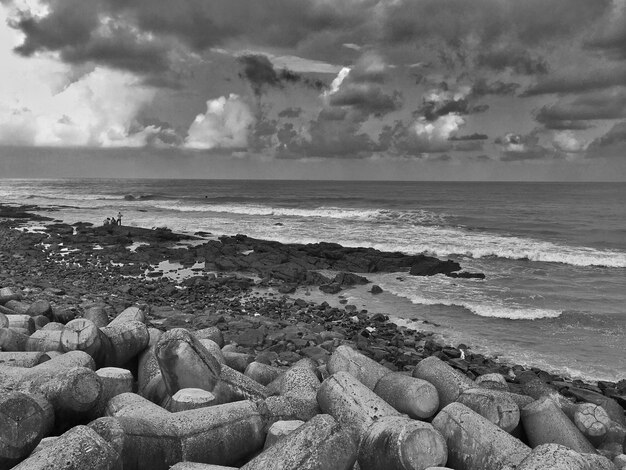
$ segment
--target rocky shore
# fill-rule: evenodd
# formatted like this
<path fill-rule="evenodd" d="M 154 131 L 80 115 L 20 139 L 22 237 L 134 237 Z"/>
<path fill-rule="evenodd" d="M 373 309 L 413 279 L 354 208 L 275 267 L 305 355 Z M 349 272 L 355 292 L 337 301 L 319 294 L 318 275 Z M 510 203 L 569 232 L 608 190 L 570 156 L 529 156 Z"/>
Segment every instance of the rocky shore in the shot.
<path fill-rule="evenodd" d="M 467 273 L 455 262 L 324 243 L 301 245 L 260 240 L 241 235 L 212 238 L 209 234 L 181 235 L 164 228 L 148 229 L 120 226 L 97 227 L 82 223 L 71 225 L 32 214 L 35 207 L 0 207 L 0 422 L 10 424 L 0 427 L 0 468 L 135 468 L 240 468 L 394 468 L 519 469 L 542 468 L 626 468 L 624 452 L 626 381 L 585 383 L 523 366 L 500 363 L 463 345 L 443 345 L 430 334 L 397 326 L 382 312 L 368 312 L 346 304 L 339 308 L 290 296 L 300 285 L 335 296 L 357 284 L 368 284 L 367 273 L 386 272 L 483 278 L 482 273 Z M 85 457 L 85 447 L 99 449 Z M 184 270 L 184 279 L 169 275 Z"/>

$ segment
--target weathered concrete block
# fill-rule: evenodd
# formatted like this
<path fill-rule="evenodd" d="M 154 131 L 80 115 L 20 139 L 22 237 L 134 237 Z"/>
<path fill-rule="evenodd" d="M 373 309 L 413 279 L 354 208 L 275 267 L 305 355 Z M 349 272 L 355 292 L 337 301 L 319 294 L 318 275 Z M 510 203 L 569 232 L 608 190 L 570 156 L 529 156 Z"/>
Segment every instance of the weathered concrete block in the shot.
<path fill-rule="evenodd" d="M 372 391 L 379 379 L 391 372 L 390 370 L 351 348 L 343 345 L 337 348 L 331 356 L 327 365 L 328 371 L 331 375 L 341 371 L 349 373 Z"/>
<path fill-rule="evenodd" d="M 249 377 L 263 385 L 266 386 L 279 377 L 284 371 L 276 367 L 258 362 L 253 362 L 249 364 L 243 374 Z"/>
<path fill-rule="evenodd" d="M 580 453 L 595 453 L 595 449 L 573 423 L 557 405 L 552 399 L 544 397 L 522 408 L 521 413 L 521 417 L 524 428 L 530 444 L 533 448 L 542 444 L 553 443 L 562 445 Z"/>
<path fill-rule="evenodd" d="M 247 366 L 254 361 L 254 356 L 250 354 L 228 351 L 222 351 L 225 363 L 230 367 L 235 370 L 242 373 L 246 370 Z"/>
<path fill-rule="evenodd" d="M 480 376 L 475 379 L 475 384 L 480 387 L 489 389 L 507 391 L 509 390 L 509 386 L 505 378 L 502 374 L 494 373 L 489 374 L 484 374 Z"/>
<path fill-rule="evenodd" d="M 189 410 L 215 405 L 217 404 L 217 398 L 210 392 L 201 389 L 193 388 L 186 388 L 178 391 L 172 396 L 168 404 L 167 409 L 171 412 L 177 412 Z"/>
<path fill-rule="evenodd" d="M 433 385 L 426 381 L 399 373 L 390 373 L 379 379 L 373 391 L 401 413 L 406 414 L 415 419 L 426 419 L 432 417 L 439 408 L 439 401 L 437 389 Z"/>
<path fill-rule="evenodd" d="M 161 336 L 155 348 L 155 353 L 170 397 L 182 388 L 199 388 L 209 391 L 213 391 L 219 379 L 222 367 L 219 363 L 200 342 L 197 338 L 186 330 L 178 328 L 167 331 Z"/>
<path fill-rule="evenodd" d="M 413 372 L 412 376 L 431 383 L 437 389 L 439 400 L 439 406 L 442 408 L 457 400 L 460 394 L 464 391 L 475 387 L 474 382 L 454 369 L 449 365 L 433 355 L 424 359 L 418 363 Z"/>
<path fill-rule="evenodd" d="M 490 393 L 494 391 L 487 389 L 476 388 L 464 391 L 459 397 L 457 401 L 463 404 L 479 414 L 505 431 L 510 432 L 518 426 L 520 418 L 520 411 L 518 405 L 505 393 Z"/>
<path fill-rule="evenodd" d="M 514 468 L 530 453 L 531 449 L 523 443 L 461 403 L 452 403 L 441 410 L 432 422 L 433 427 L 439 431 L 445 439 L 448 447 L 448 466 L 458 470 L 500 470 L 508 465 Z"/>
<path fill-rule="evenodd" d="M 350 434 L 339 425 L 330 415 L 318 415 L 307 422 L 243 466 L 241 470 L 350 470 L 355 463 L 357 447 Z"/>
<path fill-rule="evenodd" d="M 26 350 L 26 346 L 29 336 L 25 334 L 17 332 L 7 326 L 6 328 L 0 328 L 0 348 L 4 351 L 17 352 Z"/>
<path fill-rule="evenodd" d="M 317 401 L 313 402 L 309 399 L 302 399 L 291 396 L 270 396 L 259 404 L 259 410 L 263 416 L 268 427 L 279 421 L 298 420 L 307 421 L 320 413 L 320 408 Z"/>
<path fill-rule="evenodd" d="M 29 335 L 33 333 L 36 329 L 35 324 L 32 317 L 28 315 L 24 314 L 16 314 L 12 315 L 6 315 L 5 317 L 8 321 L 8 327 L 16 330 L 21 331 Z"/>
<path fill-rule="evenodd" d="M 20 291 L 18 289 L 10 287 L 4 287 L 0 289 L 0 305 L 5 305 L 8 301 L 15 300 L 21 300 L 22 296 Z"/>
<path fill-rule="evenodd" d="M 195 331 L 194 334 L 198 339 L 207 339 L 211 340 L 217 344 L 220 348 L 224 348 L 224 340 L 222 332 L 216 326 L 207 328 Z"/>
<path fill-rule="evenodd" d="M 269 427 L 264 445 L 264 449 L 267 449 L 305 423 L 301 420 L 290 420 L 288 421 L 278 421 L 274 423 Z"/>
<path fill-rule="evenodd" d="M 83 314 L 83 318 L 88 320 L 95 324 L 98 328 L 107 326 L 109 323 L 109 319 L 106 313 L 104 306 L 100 305 L 96 305 L 90 307 L 85 310 Z"/>
<path fill-rule="evenodd" d="M 118 315 L 112 320 L 111 320 L 107 326 L 114 326 L 118 324 L 136 321 L 143 323 L 145 323 L 145 311 L 140 307 L 136 306 L 132 306 L 127 308 Z"/>
<path fill-rule="evenodd" d="M 47 353 L 41 352 L 0 352 L 0 366 L 24 367 L 27 368 L 33 367 L 51 359 Z"/>
<path fill-rule="evenodd" d="M 517 468 L 517 470 L 601 470 L 603 469 L 612 470 L 611 466 L 606 466 L 607 464 L 612 465 L 609 460 L 597 455 L 583 454 L 576 452 L 569 448 L 556 444 L 543 444 L 534 448 L 530 454 L 523 460 Z"/>
<path fill-rule="evenodd" d="M 110 400 L 106 415 L 117 417 L 127 436 L 123 454 L 124 469 L 164 470 L 178 462 L 188 460 L 194 462 L 227 465 L 235 463 L 261 449 L 265 436 L 262 418 L 255 404 L 249 401 L 243 401 L 174 413 L 170 413 L 162 408 L 135 394 L 121 394 Z"/>
<path fill-rule="evenodd" d="M 0 468 L 4 469 L 11 468 L 29 455 L 36 447 L 40 441 L 52 428 L 54 421 L 54 414 L 50 405 L 42 398 L 38 400 L 26 394 L 17 392 L 0 393 Z"/>
<path fill-rule="evenodd" d="M 107 433 L 111 440 L 108 440 L 91 427 L 79 425 L 73 428 L 62 435 L 50 445 L 35 453 L 13 469 L 18 470 L 44 470 L 55 469 L 76 470 L 120 470 L 120 456 L 122 435 L 120 431 L 114 436 L 112 432 Z"/>
<path fill-rule="evenodd" d="M 399 412 L 368 388 L 347 372 L 341 371 L 332 375 L 322 383 L 317 395 L 317 400 L 322 411 L 332 416 L 344 427 L 352 433 L 356 442 L 360 441 L 373 422 L 384 416 L 400 416 Z"/>
<path fill-rule="evenodd" d="M 431 466 L 443 465 L 447 462 L 448 452 L 446 443 L 440 432 L 434 429 L 432 425 L 404 417 L 382 417 L 371 425 L 360 444 L 358 452 L 358 460 L 361 470 L 376 470 L 380 469 L 393 470 L 422 470 Z"/>

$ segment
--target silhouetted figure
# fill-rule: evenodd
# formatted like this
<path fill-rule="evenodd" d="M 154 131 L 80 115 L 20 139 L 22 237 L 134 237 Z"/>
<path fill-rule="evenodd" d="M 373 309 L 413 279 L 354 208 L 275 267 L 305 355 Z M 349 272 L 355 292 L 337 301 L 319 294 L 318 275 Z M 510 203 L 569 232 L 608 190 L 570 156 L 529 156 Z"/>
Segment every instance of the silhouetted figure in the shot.
<path fill-rule="evenodd" d="M 118 212 L 117 219 L 117 225 L 120 226 L 122 225 L 122 216 L 121 212 Z"/>

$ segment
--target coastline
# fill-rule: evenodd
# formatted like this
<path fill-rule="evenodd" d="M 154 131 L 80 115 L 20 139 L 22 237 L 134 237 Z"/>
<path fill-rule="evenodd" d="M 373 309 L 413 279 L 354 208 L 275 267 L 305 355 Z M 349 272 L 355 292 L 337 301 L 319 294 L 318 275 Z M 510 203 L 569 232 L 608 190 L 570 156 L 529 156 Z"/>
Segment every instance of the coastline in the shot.
<path fill-rule="evenodd" d="M 346 249 L 335 244 L 319 244 L 313 249 L 306 245 L 288 245 L 249 238 L 243 235 L 206 240 L 206 232 L 193 236 L 174 233 L 164 228 L 155 230 L 132 227 L 99 227 L 78 223 L 71 226 L 52 219 L 45 220 L 28 212 L 39 208 L 0 206 L 1 256 L 7 267 L 0 274 L 0 285 L 20 288 L 30 302 L 44 298 L 60 307 L 76 310 L 91 303 L 103 303 L 112 313 L 133 304 L 144 304 L 152 309 L 147 322 L 160 330 L 181 327 L 197 329 L 220 324 L 226 339 L 237 342 L 242 352 L 253 353 L 265 350 L 279 351 L 276 359 L 284 366 L 311 355 L 323 361 L 333 349 L 333 343 L 325 343 L 314 335 L 322 331 L 339 331 L 341 341 L 351 342 L 362 352 L 393 370 L 409 371 L 424 357 L 436 355 L 471 378 L 488 373 L 502 373 L 514 388 L 519 377 L 529 371 L 556 386 L 561 393 L 574 398 L 581 389 L 615 398 L 623 407 L 626 403 L 626 378 L 616 382 L 602 381 L 591 383 L 547 372 L 537 368 L 505 363 L 472 351 L 471 345 L 445 345 L 432 331 L 414 330 L 391 322 L 386 315 L 361 309 L 346 302 L 352 285 L 365 283 L 366 271 L 353 272 L 376 260 L 383 267 L 405 273 L 416 262 L 415 258 L 392 254 L 372 256 L 372 250 L 349 249 L 349 261 L 331 258 Z M 329 267 L 344 273 L 332 279 L 311 271 L 316 262 L 309 258 L 307 266 L 284 259 L 284 252 L 297 251 L 304 247 L 308 255 L 321 249 L 329 257 L 319 270 Z M 274 256 L 282 252 L 282 266 L 279 270 L 249 261 L 251 249 Z M 154 266 L 170 262 L 186 271 L 186 275 L 175 281 Z M 276 320 L 297 325 L 302 329 L 294 338 L 286 339 L 279 332 L 288 325 L 275 325 Z M 443 271 L 452 267 L 446 262 L 430 259 L 428 266 Z M 315 302 L 293 293 L 315 291 Z M 24 229 L 35 220 L 44 230 L 30 231 Z M 261 338 L 251 332 L 268 325 L 269 329 Z M 463 273 L 459 265 L 447 274 Z M 32 279 L 33 268 L 38 279 Z"/>

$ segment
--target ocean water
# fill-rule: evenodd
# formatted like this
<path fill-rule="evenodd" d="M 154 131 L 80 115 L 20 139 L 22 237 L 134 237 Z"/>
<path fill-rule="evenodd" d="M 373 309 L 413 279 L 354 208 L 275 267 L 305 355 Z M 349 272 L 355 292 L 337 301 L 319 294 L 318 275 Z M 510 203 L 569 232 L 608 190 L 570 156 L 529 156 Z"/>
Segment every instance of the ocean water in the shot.
<path fill-rule="evenodd" d="M 0 180 L 0 200 L 4 203 L 34 204 L 58 208 L 54 216 L 67 222 L 86 221 L 97 224 L 121 210 L 125 226 L 164 227 L 186 232 L 207 231 L 216 235 L 244 233 L 253 237 L 300 243 L 330 241 L 349 246 L 366 246 L 412 254 L 423 253 L 459 261 L 465 270 L 485 272 L 487 280 L 451 279 L 443 276 L 413 277 L 406 273 L 368 274 L 369 279 L 383 288 L 384 293 L 374 298 L 363 287 L 344 292 L 350 302 L 409 322 L 423 318 L 438 325 L 416 325 L 431 329 L 453 343 L 464 342 L 479 351 L 499 356 L 503 360 L 536 366 L 587 379 L 619 380 L 626 377 L 626 183 L 466 183 L 420 182 L 358 182 L 84 179 L 60 180 Z"/>

